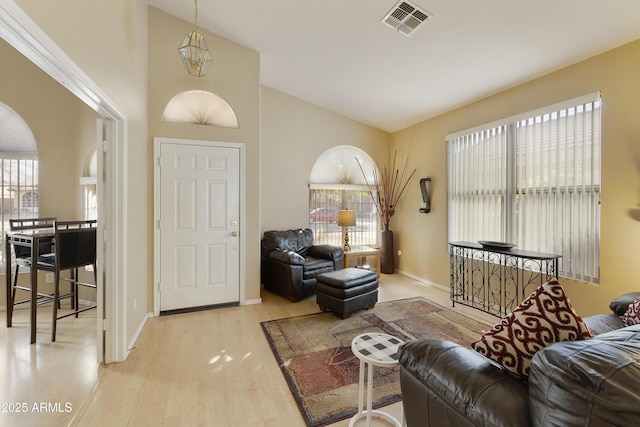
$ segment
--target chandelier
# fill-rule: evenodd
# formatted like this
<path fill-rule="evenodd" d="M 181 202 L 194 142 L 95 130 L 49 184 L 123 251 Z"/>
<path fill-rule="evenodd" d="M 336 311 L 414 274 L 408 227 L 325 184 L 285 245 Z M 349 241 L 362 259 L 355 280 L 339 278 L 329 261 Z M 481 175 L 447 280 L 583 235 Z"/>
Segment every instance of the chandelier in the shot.
<path fill-rule="evenodd" d="M 195 6 L 195 29 L 186 34 L 178 50 L 180 56 L 188 73 L 193 76 L 201 77 L 206 74 L 212 61 L 212 57 L 208 49 L 203 35 L 198 30 L 198 9 L 197 0 L 194 0 Z"/>

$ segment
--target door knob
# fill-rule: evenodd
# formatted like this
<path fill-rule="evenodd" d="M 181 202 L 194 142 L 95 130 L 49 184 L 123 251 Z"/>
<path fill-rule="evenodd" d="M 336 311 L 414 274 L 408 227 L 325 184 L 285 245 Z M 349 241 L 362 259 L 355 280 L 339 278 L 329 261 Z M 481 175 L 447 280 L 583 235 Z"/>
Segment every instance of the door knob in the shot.
<path fill-rule="evenodd" d="M 232 231 L 231 234 L 232 237 L 236 237 L 238 235 L 237 231 Z"/>

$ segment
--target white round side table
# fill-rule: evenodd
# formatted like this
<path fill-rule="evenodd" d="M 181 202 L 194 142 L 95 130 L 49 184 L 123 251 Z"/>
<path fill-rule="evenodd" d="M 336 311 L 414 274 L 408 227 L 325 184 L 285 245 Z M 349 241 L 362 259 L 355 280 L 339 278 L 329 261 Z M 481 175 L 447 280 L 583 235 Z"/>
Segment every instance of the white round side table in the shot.
<path fill-rule="evenodd" d="M 366 427 L 370 426 L 372 417 L 381 418 L 389 422 L 398 427 L 404 426 L 404 416 L 402 416 L 402 422 L 400 422 L 391 415 L 379 410 L 373 410 L 372 406 L 373 384 L 373 366 L 388 367 L 393 367 L 398 365 L 397 352 L 399 345 L 403 343 L 400 339 L 387 334 L 377 333 L 367 333 L 356 336 L 352 341 L 351 346 L 353 354 L 360 360 L 359 385 L 359 399 L 358 412 L 350 419 L 349 427 L 353 427 L 358 420 L 366 417 Z M 367 381 L 367 405 L 365 409 L 364 404 L 364 396 L 365 392 L 364 388 L 365 370 L 368 364 Z"/>

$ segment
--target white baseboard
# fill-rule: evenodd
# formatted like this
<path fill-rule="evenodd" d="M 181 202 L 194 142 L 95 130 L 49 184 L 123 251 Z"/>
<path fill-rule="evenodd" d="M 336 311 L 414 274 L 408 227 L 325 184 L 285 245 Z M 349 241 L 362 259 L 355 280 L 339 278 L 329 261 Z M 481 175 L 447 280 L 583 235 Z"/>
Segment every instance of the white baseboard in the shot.
<path fill-rule="evenodd" d="M 259 299 L 247 300 L 245 300 L 240 302 L 240 305 L 246 305 L 261 304 L 261 298 L 257 298 Z"/>
<path fill-rule="evenodd" d="M 148 319 L 154 317 L 153 313 L 149 311 L 143 318 L 128 346 L 126 351 L 127 353 L 125 357 L 125 359 L 127 358 L 128 354 L 131 350 L 135 348 L 135 344 L 137 340 L 145 326 Z"/>
<path fill-rule="evenodd" d="M 434 287 L 444 291 L 448 293 L 450 292 L 450 287 L 439 284 L 420 277 L 414 275 L 400 270 L 395 270 L 395 272 L 404 276 L 408 277 L 417 281 L 425 285 Z"/>

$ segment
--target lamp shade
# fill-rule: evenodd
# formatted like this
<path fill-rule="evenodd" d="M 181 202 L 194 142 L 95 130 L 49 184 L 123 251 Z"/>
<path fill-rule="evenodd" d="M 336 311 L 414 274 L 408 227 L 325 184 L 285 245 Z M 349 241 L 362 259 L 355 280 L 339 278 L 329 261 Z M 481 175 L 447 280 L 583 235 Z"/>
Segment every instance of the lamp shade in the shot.
<path fill-rule="evenodd" d="M 338 225 L 341 226 L 355 226 L 356 222 L 355 211 L 351 210 L 340 210 L 338 214 Z"/>

